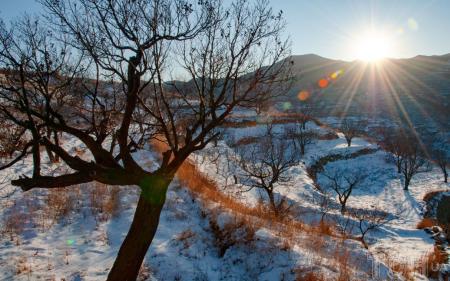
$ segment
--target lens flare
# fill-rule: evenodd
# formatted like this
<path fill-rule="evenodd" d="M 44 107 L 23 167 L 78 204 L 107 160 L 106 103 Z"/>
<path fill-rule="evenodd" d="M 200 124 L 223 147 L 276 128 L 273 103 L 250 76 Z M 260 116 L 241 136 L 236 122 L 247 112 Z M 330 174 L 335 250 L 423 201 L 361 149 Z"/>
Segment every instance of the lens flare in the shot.
<path fill-rule="evenodd" d="M 320 79 L 318 82 L 319 87 L 323 89 L 324 88 L 325 88 L 329 85 L 329 81 L 326 79 Z"/>
<path fill-rule="evenodd" d="M 409 18 L 407 22 L 409 28 L 413 31 L 414 31 L 418 30 L 419 26 L 418 22 L 413 18 Z"/>
<path fill-rule="evenodd" d="M 306 101 L 310 96 L 310 95 L 309 91 L 305 90 L 301 90 L 303 91 L 300 91 L 298 95 L 298 99 L 301 101 Z"/>
<path fill-rule="evenodd" d="M 341 69 L 340 69 L 336 71 L 329 76 L 334 80 L 335 80 L 340 76 L 343 74 L 343 70 Z"/>
<path fill-rule="evenodd" d="M 282 105 L 283 110 L 287 111 L 288 110 L 292 108 L 292 104 L 289 102 L 284 102 Z"/>

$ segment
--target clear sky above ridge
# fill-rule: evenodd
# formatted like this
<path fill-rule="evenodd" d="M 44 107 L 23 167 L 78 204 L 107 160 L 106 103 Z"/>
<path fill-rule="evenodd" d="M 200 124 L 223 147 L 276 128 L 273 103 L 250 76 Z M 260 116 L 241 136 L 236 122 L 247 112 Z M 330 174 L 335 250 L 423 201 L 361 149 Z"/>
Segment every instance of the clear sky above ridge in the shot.
<path fill-rule="evenodd" d="M 389 41 L 389 49 L 382 54 L 389 57 L 412 57 L 419 54 L 424 55 L 437 55 L 450 53 L 450 0 L 433 0 L 429 1 L 421 0 L 374 0 L 370 1 L 360 0 L 313 0 L 269 0 L 275 10 L 282 10 L 288 23 L 286 33 L 291 37 L 293 44 L 293 54 L 300 54 L 313 53 L 335 59 L 352 60 L 358 58 L 358 47 L 364 34 L 382 34 L 383 41 Z M 0 16 L 7 22 L 25 12 L 33 14 L 42 12 L 40 5 L 34 0 L 0 0 Z M 364 43 L 370 45 L 377 44 L 378 38 Z"/>

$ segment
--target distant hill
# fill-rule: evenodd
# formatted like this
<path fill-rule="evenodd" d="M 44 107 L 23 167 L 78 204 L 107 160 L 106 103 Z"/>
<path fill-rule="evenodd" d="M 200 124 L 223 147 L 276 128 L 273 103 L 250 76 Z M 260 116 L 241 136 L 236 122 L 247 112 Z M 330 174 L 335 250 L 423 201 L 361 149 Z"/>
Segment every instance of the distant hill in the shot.
<path fill-rule="evenodd" d="M 285 99 L 291 103 L 295 111 L 304 101 L 300 101 L 297 96 L 300 91 L 308 91 L 309 97 L 308 102 L 314 106 L 320 115 L 326 116 L 331 115 L 339 116 L 343 114 L 373 118 L 380 117 L 397 122 L 410 123 L 415 127 L 450 131 L 450 54 L 439 56 L 418 56 L 407 59 L 386 59 L 380 63 L 368 63 L 360 61 L 347 62 L 325 58 L 312 54 L 288 57 L 294 64 L 293 70 L 295 77 L 295 83 Z"/>

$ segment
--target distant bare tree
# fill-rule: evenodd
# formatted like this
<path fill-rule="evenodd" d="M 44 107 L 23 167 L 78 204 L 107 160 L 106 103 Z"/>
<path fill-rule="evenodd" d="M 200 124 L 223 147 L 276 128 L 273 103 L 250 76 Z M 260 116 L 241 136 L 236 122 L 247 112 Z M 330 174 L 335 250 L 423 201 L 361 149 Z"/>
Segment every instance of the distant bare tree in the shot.
<path fill-rule="evenodd" d="M 306 146 L 315 143 L 318 137 L 318 133 L 313 130 L 309 130 L 305 129 L 304 124 L 300 122 L 296 122 L 295 124 L 294 122 L 294 127 L 291 127 L 286 130 L 286 134 L 293 140 L 296 146 L 300 149 L 300 153 L 303 155 L 305 154 L 305 150 Z"/>
<path fill-rule="evenodd" d="M 382 144 L 387 151 L 391 153 L 397 168 L 397 173 L 401 174 L 401 168 L 406 148 L 407 139 L 406 132 L 402 129 L 397 128 L 387 132 L 383 132 Z"/>
<path fill-rule="evenodd" d="M 299 107 L 300 114 L 297 119 L 297 120 L 301 125 L 302 129 L 306 130 L 306 125 L 309 121 L 313 120 L 314 113 L 314 109 L 311 102 L 307 101 L 302 101 L 300 108 Z"/>
<path fill-rule="evenodd" d="M 378 208 L 374 209 L 352 209 L 351 216 L 358 220 L 358 229 L 361 235 L 359 238 L 366 249 L 368 249 L 368 245 L 365 239 L 368 233 L 375 230 L 389 222 L 391 219 L 390 213 L 385 212 Z"/>
<path fill-rule="evenodd" d="M 401 172 L 404 178 L 404 190 L 408 190 L 409 185 L 413 176 L 419 173 L 426 172 L 430 170 L 430 166 L 428 161 L 425 157 L 419 142 L 413 135 L 409 137 L 405 138 L 403 157 L 401 167 Z"/>
<path fill-rule="evenodd" d="M 341 213 L 346 213 L 346 205 L 349 198 L 354 189 L 358 188 L 363 181 L 366 177 L 366 175 L 363 171 L 359 170 L 351 171 L 346 171 L 339 169 L 340 170 L 335 170 L 331 172 L 324 172 L 323 175 L 329 179 L 328 187 L 334 191 L 335 191 L 338 197 L 338 200 L 341 206 Z"/>
<path fill-rule="evenodd" d="M 349 148 L 351 145 L 352 139 L 355 137 L 359 136 L 363 133 L 366 126 L 366 123 L 362 121 L 356 121 L 352 119 L 348 118 L 344 118 L 341 122 L 340 130 L 343 133 Z"/>
<path fill-rule="evenodd" d="M 333 203 L 331 197 L 329 193 L 325 191 L 323 191 L 320 195 L 319 197 L 314 199 L 315 204 L 318 206 L 321 214 L 320 223 L 323 223 L 330 210 L 332 209 L 333 205 Z"/>
<path fill-rule="evenodd" d="M 291 178 L 287 173 L 290 168 L 298 164 L 299 160 L 294 146 L 285 136 L 276 136 L 272 129 L 272 125 L 268 124 L 266 130 L 266 134 L 262 137 L 258 143 L 244 146 L 237 148 L 237 152 L 240 157 L 239 165 L 242 170 L 241 182 L 247 185 L 250 189 L 257 188 L 264 190 L 268 196 L 270 205 L 276 215 L 280 214 L 281 209 L 283 206 L 283 200 L 276 202 L 274 195 L 274 190 L 277 184 L 290 182 Z"/>
<path fill-rule="evenodd" d="M 450 158 L 448 155 L 448 151 L 440 148 L 436 148 L 431 151 L 433 159 L 434 159 L 440 168 L 443 174 L 444 178 L 444 182 L 447 183 L 448 181 L 448 175 L 447 166 L 448 166 L 450 162 Z"/>
<path fill-rule="evenodd" d="M 449 165 L 450 161 L 450 142 L 449 138 L 443 135 L 438 135 L 433 141 L 431 145 L 431 156 L 433 160 L 437 163 L 441 170 L 443 174 L 444 178 L 444 182 L 447 183 L 448 181 L 448 175 L 447 166 Z"/>
<path fill-rule="evenodd" d="M 25 130 L 11 122 L 5 119 L 0 119 L 0 158 L 4 158 L 6 159 L 12 157 L 15 152 L 24 150 L 24 136 Z M 0 165 L 1 168 L 1 162 Z"/>
<path fill-rule="evenodd" d="M 285 58 L 289 55 L 289 42 L 281 38 L 285 23 L 281 12 L 274 11 L 266 0 L 206 1 L 159 0 L 39 0 L 45 7 L 46 24 L 35 24 L 31 21 L 13 25 L 0 24 L 0 68 L 6 69 L 1 85 L 0 118 L 9 120 L 27 132 L 24 136 L 25 148 L 11 163 L 32 155 L 34 171 L 11 182 L 26 191 L 36 188 L 53 188 L 71 186 L 95 181 L 110 185 L 139 186 L 141 191 L 133 220 L 108 276 L 108 280 L 135 280 L 141 265 L 158 227 L 160 214 L 165 202 L 167 189 L 184 160 L 195 151 L 201 150 L 221 133 L 216 130 L 237 106 L 253 107 L 255 102 L 270 99 L 285 92 L 290 76 Z M 162 154 L 158 168 L 150 172 L 133 158 L 132 151 L 151 140 L 164 142 L 168 148 Z M 69 151 L 53 138 L 48 138 L 48 130 L 63 133 L 83 143 L 92 159 L 82 159 Z M 62 174 L 43 174 L 40 146 L 57 155 L 68 169 Z M 168 83 L 172 69 L 176 69 L 190 82 Z"/>

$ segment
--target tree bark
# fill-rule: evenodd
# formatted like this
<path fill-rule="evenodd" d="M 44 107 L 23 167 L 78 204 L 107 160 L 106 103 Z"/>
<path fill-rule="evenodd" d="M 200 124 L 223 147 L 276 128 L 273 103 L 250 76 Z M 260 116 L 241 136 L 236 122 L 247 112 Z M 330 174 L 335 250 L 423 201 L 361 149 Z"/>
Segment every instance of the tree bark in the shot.
<path fill-rule="evenodd" d="M 341 214 L 344 214 L 346 210 L 346 208 L 345 204 L 341 204 L 341 211 L 340 209 Z"/>
<path fill-rule="evenodd" d="M 352 139 L 346 138 L 347 144 L 349 148 L 351 145 Z"/>
<path fill-rule="evenodd" d="M 276 205 L 273 192 L 269 191 L 267 191 L 270 202 L 271 205 L 274 212 L 277 217 L 278 215 L 278 209 Z"/>
<path fill-rule="evenodd" d="M 448 174 L 445 168 L 444 171 L 444 182 L 447 183 L 448 181 Z"/>
<path fill-rule="evenodd" d="M 404 189 L 406 192 L 409 188 L 410 179 L 406 178 L 405 179 Z"/>
<path fill-rule="evenodd" d="M 159 179 L 152 176 L 141 181 L 140 186 L 142 190 L 137 206 L 133 220 L 128 233 L 121 246 L 116 259 L 106 281 L 134 281 L 138 278 L 139 271 L 145 256 L 156 232 L 159 222 L 160 214 L 164 204 L 167 188 L 171 180 L 165 178 Z"/>

